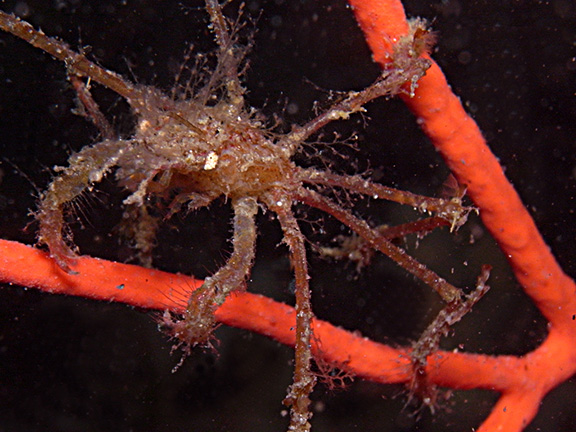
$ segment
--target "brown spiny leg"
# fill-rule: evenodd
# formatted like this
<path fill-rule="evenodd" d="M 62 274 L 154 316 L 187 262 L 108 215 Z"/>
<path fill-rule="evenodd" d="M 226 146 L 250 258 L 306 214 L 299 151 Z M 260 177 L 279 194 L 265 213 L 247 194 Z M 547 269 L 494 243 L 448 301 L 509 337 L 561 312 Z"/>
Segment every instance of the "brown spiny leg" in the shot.
<path fill-rule="evenodd" d="M 434 216 L 432 217 L 426 218 L 393 226 L 383 225 L 376 227 L 376 230 L 387 239 L 399 239 L 411 234 L 417 234 L 423 236 L 433 231 L 434 229 L 445 226 L 450 226 L 450 224 L 445 218 Z"/>
<path fill-rule="evenodd" d="M 116 141 L 106 140 L 94 146 L 88 147 L 73 155 L 68 160 L 69 166 L 65 168 L 59 167 L 55 170 L 61 173 L 55 178 L 41 197 L 36 217 L 40 225 L 38 238 L 39 243 L 47 245 L 51 255 L 62 269 L 71 272 L 69 265 L 73 264 L 77 255 L 71 248 L 72 240 L 71 235 L 63 236 L 67 229 L 64 219 L 66 205 L 76 198 L 86 189 L 95 183 L 100 182 L 102 178 L 116 163 L 129 143 L 120 140 Z"/>
<path fill-rule="evenodd" d="M 376 199 L 383 199 L 414 207 L 423 212 L 433 213 L 437 216 L 451 223 L 451 229 L 458 228 L 466 222 L 468 214 L 475 208 L 471 207 L 466 207 L 462 205 L 461 196 L 455 196 L 449 199 L 441 198 L 433 198 L 419 195 L 374 183 L 359 176 L 348 176 L 340 175 L 324 171 L 319 171 L 312 169 L 303 169 L 299 171 L 299 178 L 303 181 L 310 184 L 334 186 L 342 188 L 348 191 L 354 192 L 372 197 Z"/>
<path fill-rule="evenodd" d="M 329 247 L 321 246 L 317 248 L 320 255 L 338 260 L 346 259 L 352 262 L 356 263 L 356 271 L 360 272 L 362 268 L 370 264 L 375 251 L 363 238 L 354 233 L 348 236 L 340 235 L 336 237 L 338 244 L 336 247 Z M 382 225 L 375 227 L 376 231 L 385 238 L 389 240 L 403 238 L 411 234 L 417 234 L 420 238 L 439 227 L 446 226 L 450 226 L 449 222 L 442 218 L 435 216 L 394 226 Z"/>
<path fill-rule="evenodd" d="M 490 288 L 486 283 L 489 277 L 491 267 L 488 265 L 484 265 L 478 278 L 475 289 L 465 297 L 452 301 L 440 311 L 436 317 L 428 326 L 414 345 L 411 353 L 413 374 L 410 384 L 410 399 L 414 394 L 423 402 L 423 406 L 427 406 L 434 415 L 436 403 L 437 390 L 436 386 L 430 383 L 426 371 L 427 361 L 427 357 L 438 350 L 441 337 L 446 336 L 451 326 L 460 321 L 487 292 Z M 409 399 L 408 404 L 412 401 Z"/>
<path fill-rule="evenodd" d="M 232 205 L 234 213 L 233 253 L 224 267 L 211 277 L 206 278 L 202 287 L 207 290 L 214 291 L 215 301 L 218 306 L 224 303 L 227 296 L 233 291 L 243 288 L 244 281 L 249 275 L 254 261 L 256 244 L 257 231 L 255 222 L 255 218 L 258 211 L 258 204 L 255 198 L 251 197 L 241 197 L 233 200 Z"/>
<path fill-rule="evenodd" d="M 351 114 L 364 111 L 364 105 L 373 100 L 380 97 L 394 95 L 404 91 L 403 87 L 408 82 L 412 83 L 412 87 L 416 86 L 416 81 L 422 77 L 430 66 L 429 60 L 411 56 L 407 53 L 400 53 L 406 57 L 406 61 L 402 63 L 402 67 L 393 68 L 385 71 L 372 85 L 359 92 L 349 92 L 345 98 L 326 111 L 304 125 L 295 127 L 291 132 L 278 143 L 292 153 L 308 138 L 332 121 L 348 119 Z"/>
<path fill-rule="evenodd" d="M 28 23 L 11 14 L 0 11 L 0 29 L 10 33 L 24 40 L 33 46 L 38 48 L 53 56 L 55 58 L 64 62 L 67 66 L 70 72 L 79 76 L 86 76 L 123 96 L 128 100 L 144 99 L 141 90 L 115 73 L 100 67 L 86 58 L 84 55 L 73 51 L 66 43 L 54 38 L 48 36 L 42 32 L 35 29 Z"/>
<path fill-rule="evenodd" d="M 152 252 L 156 244 L 156 238 L 159 222 L 158 218 L 150 214 L 147 204 L 143 203 L 142 205 L 132 204 L 126 206 L 122 216 L 122 221 L 118 228 L 118 232 L 123 238 L 128 240 L 130 246 L 136 250 L 136 259 L 139 264 L 148 268 L 152 268 Z"/>
<path fill-rule="evenodd" d="M 311 347 L 312 322 L 313 316 L 310 301 L 309 279 L 304 237 L 291 210 L 292 200 L 271 198 L 266 201 L 267 206 L 276 214 L 283 230 L 284 240 L 290 250 L 290 258 L 295 275 L 296 319 L 296 333 L 294 379 L 284 403 L 291 407 L 291 413 L 289 431 L 304 432 L 309 431 L 311 426 L 309 422 L 312 415 L 309 408 L 310 400 L 309 396 L 313 389 L 316 381 L 315 376 L 311 369 L 311 362 L 312 358 Z"/>
<path fill-rule="evenodd" d="M 257 200 L 251 197 L 233 198 L 232 205 L 234 211 L 233 244 L 233 252 L 226 264 L 212 276 L 205 279 L 204 283 L 190 295 L 186 309 L 182 315 L 176 315 L 166 310 L 163 319 L 163 326 L 172 338 L 177 339 L 176 347 L 182 348 L 185 356 L 189 354 L 192 347 L 199 345 L 204 347 L 209 346 L 213 331 L 216 325 L 215 312 L 218 306 L 222 305 L 229 294 L 236 290 L 243 289 L 243 285 L 251 270 L 255 254 L 256 230 L 255 219 L 258 209 Z"/>
<path fill-rule="evenodd" d="M 211 27 L 215 35 L 216 41 L 219 47 L 218 64 L 209 81 L 205 87 L 199 92 L 199 96 L 203 98 L 210 95 L 202 95 L 202 92 L 211 91 L 215 88 L 216 83 L 221 82 L 225 84 L 227 96 L 232 106 L 240 112 L 244 105 L 244 88 L 240 81 L 240 64 L 244 55 L 240 50 L 246 49 L 238 46 L 237 42 L 236 27 L 230 31 L 230 26 L 227 19 L 222 12 L 222 7 L 219 0 L 206 0 L 206 7 L 211 19 Z"/>
<path fill-rule="evenodd" d="M 98 105 L 94 100 L 89 90 L 89 87 L 77 76 L 73 74 L 69 74 L 69 79 L 76 92 L 78 99 L 78 108 L 77 113 L 90 120 L 99 130 L 102 136 L 102 138 L 111 140 L 117 138 L 116 134 L 111 125 L 100 110 Z"/>
<path fill-rule="evenodd" d="M 313 191 L 301 188 L 298 192 L 298 198 L 308 205 L 319 209 L 331 215 L 358 234 L 372 246 L 392 259 L 406 270 L 423 281 L 437 292 L 445 302 L 449 303 L 461 297 L 461 290 L 449 283 L 444 279 L 409 255 L 404 250 L 390 242 L 376 230 L 370 227 L 368 223 L 352 215 L 350 211 L 346 210 L 327 198 Z"/>
<path fill-rule="evenodd" d="M 186 192 L 178 194 L 174 197 L 169 205 L 169 210 L 167 214 L 163 219 L 169 219 L 181 210 L 183 205 L 187 202 L 187 211 L 191 212 L 202 207 L 208 206 L 215 198 L 205 194 L 201 194 L 196 192 Z"/>

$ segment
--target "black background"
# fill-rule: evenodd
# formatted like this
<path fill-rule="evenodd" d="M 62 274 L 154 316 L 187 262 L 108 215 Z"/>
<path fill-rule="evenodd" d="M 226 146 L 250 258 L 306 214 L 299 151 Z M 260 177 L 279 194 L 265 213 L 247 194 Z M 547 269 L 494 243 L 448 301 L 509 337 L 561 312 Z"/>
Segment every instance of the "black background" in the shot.
<path fill-rule="evenodd" d="M 281 403 L 291 379 L 291 350 L 261 336 L 219 327 L 217 353 L 197 351 L 175 374 L 170 372 L 179 359 L 148 313 L 123 306 L 44 294 L 7 285 L 0 292 L 0 431 L 157 431 L 180 430 L 219 431 L 268 431 L 286 429 Z M 576 105 L 576 6 L 570 1 L 405 1 L 408 15 L 428 18 L 439 35 L 435 58 L 445 71 L 452 86 L 477 121 L 566 272 L 575 275 L 574 232 Z M 329 91 L 361 90 L 379 74 L 344 1 L 276 1 L 247 2 L 244 15 L 252 17 L 245 30 L 256 29 L 246 82 L 250 104 L 282 119 L 281 129 L 313 117 L 315 100 L 320 108 L 329 106 Z M 69 154 L 96 140 L 98 133 L 90 123 L 73 114 L 74 94 L 66 80 L 64 65 L 11 36 L 0 36 L 0 185 L 1 237 L 34 244 L 36 226 L 29 212 L 50 179 L 53 165 L 64 165 Z M 2 9 L 19 14 L 41 29 L 87 51 L 92 59 L 134 81 L 170 90 L 190 42 L 198 53 L 214 49 L 205 13 L 200 2 L 108 1 L 61 1 L 0 2 Z M 406 239 L 409 251 L 458 286 L 472 286 L 482 263 L 494 265 L 490 293 L 443 343 L 443 347 L 490 354 L 522 354 L 536 347 L 546 334 L 546 324 L 512 278 L 506 263 L 476 217 L 456 234 L 437 232 L 421 241 Z M 434 293 L 383 257 L 376 257 L 371 266 L 358 273 L 353 265 L 320 258 L 309 248 L 315 313 L 320 317 L 385 343 L 404 345 L 416 339 L 440 306 Z M 358 117 L 327 128 L 323 142 L 333 142 L 335 132 L 345 138 L 357 133 L 359 152 L 346 145 L 310 145 L 299 163 L 327 164 L 344 173 L 366 172 L 385 184 L 424 194 L 438 194 L 448 172 L 401 102 L 392 100 L 371 103 L 365 119 Z M 486 417 L 497 395 L 488 391 L 455 391 L 434 417 L 425 411 L 417 422 L 405 406 L 406 394 L 401 386 L 383 386 L 357 380 L 342 391 L 330 391 L 320 384 L 314 394 L 314 431 L 470 431 Z M 204 277 L 217 269 L 229 254 L 230 210 L 222 202 L 191 216 L 179 215 L 162 228 L 154 262 L 160 268 Z M 82 253 L 125 261 L 130 252 L 118 243 L 115 230 L 123 194 L 107 179 L 81 205 L 73 229 Z M 292 303 L 290 270 L 277 223 L 268 215 L 260 215 L 258 251 L 250 289 Z M 575 422 L 576 385 L 572 379 L 550 393 L 528 431 L 568 430 Z M 317 212 L 300 207 L 296 210 L 311 244 L 329 244 L 342 230 L 337 223 Z M 356 211 L 373 223 L 400 223 L 418 215 L 398 206 L 356 199 Z M 119 131 L 128 134 L 134 122 L 121 98 L 96 85 L 92 93 Z M 234 1 L 225 11 L 235 16 L 239 5 Z"/>

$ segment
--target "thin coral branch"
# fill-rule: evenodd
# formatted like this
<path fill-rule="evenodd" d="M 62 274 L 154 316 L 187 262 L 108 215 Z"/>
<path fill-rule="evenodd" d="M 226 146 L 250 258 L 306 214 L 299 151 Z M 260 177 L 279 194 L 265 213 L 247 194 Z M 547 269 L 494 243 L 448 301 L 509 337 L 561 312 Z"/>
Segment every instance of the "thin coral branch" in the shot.
<path fill-rule="evenodd" d="M 77 274 L 72 275 L 65 272 L 44 252 L 17 242 L 0 240 L 0 282 L 9 283 L 38 289 L 48 293 L 72 295 L 106 301 L 113 301 L 153 310 L 168 310 L 182 314 L 185 306 L 181 300 L 182 289 L 191 291 L 202 285 L 202 281 L 186 276 L 88 257 L 79 257 L 75 269 Z M 515 371 L 529 371 L 530 375 L 537 376 L 546 370 L 561 373 L 563 379 L 571 375 L 570 369 L 555 366 L 556 359 L 565 364 L 569 361 L 576 364 L 576 355 L 567 357 L 561 336 L 554 336 L 546 341 L 539 349 L 523 358 L 511 356 L 492 356 L 454 352 L 438 351 L 428 357 L 426 372 L 431 383 L 452 388 L 480 388 L 496 390 L 508 394 L 517 391 L 523 392 L 534 384 Z M 412 379 L 410 349 L 400 349 L 381 344 L 318 319 L 313 319 L 314 337 L 311 342 L 314 355 L 331 364 L 346 364 L 348 370 L 358 377 L 382 383 L 405 383 Z M 294 346 L 296 337 L 295 333 L 296 313 L 294 308 L 263 296 L 245 292 L 238 292 L 228 297 L 215 313 L 218 322 L 268 336 L 284 344 Z M 538 395 L 555 384 L 549 380 L 536 388 Z"/>

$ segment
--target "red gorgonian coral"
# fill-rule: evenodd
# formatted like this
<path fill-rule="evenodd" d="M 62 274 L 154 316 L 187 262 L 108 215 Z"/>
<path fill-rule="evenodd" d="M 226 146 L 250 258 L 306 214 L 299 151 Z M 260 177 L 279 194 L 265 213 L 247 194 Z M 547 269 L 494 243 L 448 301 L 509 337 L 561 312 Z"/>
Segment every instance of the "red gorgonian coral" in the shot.
<path fill-rule="evenodd" d="M 480 208 L 486 224 L 490 229 L 498 225 L 502 219 L 498 219 L 498 205 L 492 201 L 489 194 L 482 193 L 495 187 L 490 185 L 494 178 L 498 178 L 498 170 L 496 167 L 492 168 L 490 164 L 494 163 L 487 158 L 479 165 L 484 171 L 480 170 L 473 162 L 476 153 L 467 153 L 458 155 L 455 151 L 459 151 L 463 149 L 467 151 L 460 141 L 453 151 L 450 147 L 450 142 L 444 143 L 442 139 L 455 137 L 458 138 L 462 135 L 449 133 L 451 128 L 460 132 L 466 130 L 459 126 L 469 122 L 465 116 L 463 118 L 465 123 L 461 123 L 458 114 L 454 116 L 455 111 L 434 108 L 434 105 L 438 100 L 443 101 L 443 94 L 441 91 L 442 87 L 433 84 L 428 87 L 425 87 L 423 91 L 428 91 L 429 88 L 436 92 L 433 96 L 420 97 L 418 92 L 413 100 L 408 98 L 408 103 L 412 105 L 413 109 L 419 114 L 425 127 L 436 141 L 439 146 L 440 150 L 444 152 L 452 167 L 455 173 L 461 182 L 470 188 L 471 194 Z M 380 380 L 389 382 L 413 380 L 409 377 L 412 370 L 412 373 L 420 371 L 425 372 L 426 382 L 422 384 L 426 386 L 440 384 L 458 387 L 462 385 L 467 386 L 467 384 L 450 384 L 450 379 L 440 373 L 439 375 L 435 375 L 437 372 L 436 366 L 440 372 L 442 369 L 451 370 L 453 374 L 457 369 L 458 359 L 462 357 L 463 364 L 468 363 L 469 367 L 480 368 L 477 370 L 483 370 L 480 366 L 481 361 L 490 369 L 491 361 L 487 358 L 480 357 L 475 360 L 469 357 L 456 355 L 454 357 L 455 365 L 449 365 L 445 363 L 452 357 L 445 353 L 438 357 L 432 356 L 426 360 L 426 356 L 430 351 L 425 349 L 423 354 L 416 355 L 416 357 L 408 355 L 405 352 L 393 350 L 387 354 L 380 352 L 376 357 L 381 366 L 385 368 L 387 357 L 392 363 L 395 357 L 399 362 L 396 367 L 389 365 L 388 372 L 384 371 L 380 371 L 378 375 Z M 169 208 L 168 214 L 172 214 L 172 209 L 183 203 L 188 201 L 193 198 L 193 194 L 199 194 L 198 189 L 190 187 L 180 179 L 176 183 L 172 183 L 173 179 L 172 174 L 169 177 L 163 176 L 156 177 L 157 174 L 162 172 L 165 166 L 159 166 L 158 171 L 153 174 L 141 190 L 138 186 L 132 189 L 135 194 L 140 190 L 147 195 L 152 192 L 162 195 L 166 191 L 183 190 L 183 196 L 177 193 L 167 197 L 173 203 Z M 368 377 L 372 376 L 375 371 L 369 372 L 359 365 L 355 364 L 355 356 L 350 354 L 348 359 L 340 357 L 336 354 L 331 354 L 333 349 L 344 345 L 342 341 L 337 342 L 333 339 L 333 335 L 340 334 L 334 329 L 323 331 L 323 328 L 331 329 L 325 326 L 319 322 L 315 325 L 314 334 L 322 343 L 322 348 L 314 355 L 320 355 L 325 357 L 334 364 L 346 365 L 349 368 L 361 376 Z M 163 125 L 169 127 L 173 124 L 175 128 L 179 126 L 192 131 L 191 134 L 200 137 L 200 141 L 208 141 L 206 138 L 208 132 L 200 131 L 198 125 L 186 117 L 182 115 L 182 110 L 161 105 L 160 109 L 162 114 L 156 117 L 161 120 L 165 118 Z M 338 207 L 333 205 L 328 202 L 323 203 L 318 201 L 310 201 L 309 199 L 308 203 L 315 203 L 315 206 L 325 210 L 337 217 L 340 215 L 340 218 L 347 222 L 354 229 L 364 236 L 365 240 L 374 245 L 378 245 L 379 239 L 384 237 L 381 233 L 379 237 L 376 233 L 372 238 L 365 228 L 350 215 L 346 213 Z M 368 30 L 369 42 L 371 41 L 370 37 L 375 33 L 379 33 L 378 20 L 376 25 L 371 21 L 374 17 L 378 17 L 378 13 L 374 6 L 364 2 L 359 4 L 355 5 L 359 20 L 364 26 L 364 28 Z M 131 285 L 135 282 L 128 277 L 129 273 L 125 273 L 127 283 L 119 283 L 113 286 L 116 291 L 106 294 L 106 289 L 100 289 L 90 294 L 86 292 L 84 294 L 94 295 L 103 298 L 125 299 L 127 300 L 131 297 L 135 299 L 135 295 L 133 291 L 134 287 Z M 371 184 L 368 186 L 357 181 L 352 177 L 344 184 L 344 177 L 339 177 L 327 172 L 326 177 L 329 181 L 323 180 L 321 181 L 334 186 L 344 186 L 353 191 L 359 192 L 368 191 L 373 195 L 377 186 Z M 385 28 L 384 33 L 380 33 L 373 43 L 373 46 L 376 51 L 376 54 L 384 57 L 376 58 L 385 63 L 390 61 L 390 57 L 386 54 L 378 51 L 378 49 L 386 49 L 389 44 L 385 43 L 379 47 L 378 44 L 382 44 L 382 41 L 394 41 L 396 36 L 394 33 L 395 29 L 387 30 Z M 51 204 L 45 200 L 50 200 L 50 191 L 41 205 L 40 216 L 44 208 L 44 213 L 62 213 L 62 207 L 74 198 L 74 191 L 69 197 L 59 198 L 55 198 L 55 203 Z M 238 312 L 232 312 L 232 317 L 227 318 L 226 311 L 230 304 L 233 309 L 237 297 L 239 299 L 245 298 L 245 295 L 238 294 L 226 302 L 223 307 L 215 311 L 217 320 L 231 324 L 235 323 L 235 318 L 231 318 L 238 314 Z M 144 302 L 143 304 L 140 300 L 131 300 L 135 303 L 155 307 L 162 309 L 171 306 L 165 297 L 162 302 L 162 306 L 154 306 L 153 296 L 141 286 L 139 286 L 140 293 L 138 295 Z M 220 154 L 214 150 L 215 155 L 210 160 L 211 151 L 209 148 L 205 153 L 203 161 L 200 168 L 200 172 L 208 172 L 217 167 L 220 160 Z M 508 394 L 503 390 L 505 394 L 502 403 L 507 404 L 507 413 L 506 418 L 521 422 L 517 424 L 522 425 L 525 420 L 524 415 L 529 415 L 529 411 L 524 410 L 524 413 L 519 417 L 509 414 L 515 404 L 506 401 L 513 400 L 516 394 L 512 391 Z M 79 282 L 90 274 L 90 270 L 84 267 L 85 263 L 89 263 L 90 261 L 83 259 L 78 261 L 78 270 L 74 266 L 73 271 L 79 273 L 78 275 L 70 274 L 71 281 L 77 280 Z M 67 182 L 66 184 L 85 187 L 92 181 L 98 181 L 106 169 L 102 165 L 102 168 L 97 169 L 95 178 L 89 178 L 92 170 L 86 171 L 87 181 L 75 182 Z M 426 31 L 419 27 L 417 28 L 421 30 L 416 30 L 417 38 L 409 42 L 408 48 L 417 54 L 421 52 L 421 46 L 426 45 L 418 42 L 419 38 L 426 36 Z M 56 216 L 56 219 L 52 217 L 45 218 L 44 227 L 46 233 L 46 226 L 51 226 L 52 232 L 61 232 L 60 228 L 57 222 L 61 216 Z M 51 242 L 55 247 L 52 252 L 58 257 L 65 257 L 66 253 L 59 252 L 58 247 L 63 248 L 67 247 L 62 243 L 59 247 L 58 238 Z M 260 327 L 251 327 L 256 324 L 254 316 L 249 315 L 245 317 L 247 322 L 239 325 L 246 327 L 256 329 Z M 497 193 L 492 192 L 492 196 L 496 195 L 500 198 L 507 189 L 506 183 L 502 183 L 496 187 Z M 347 116 L 346 109 L 342 110 L 342 106 L 336 105 L 330 112 L 339 114 L 335 117 Z M 72 74 L 77 73 L 86 73 L 74 61 L 69 62 Z M 94 110 L 90 113 L 89 104 L 85 103 L 83 105 L 87 110 L 89 115 L 97 125 L 98 110 Z M 510 247 L 506 242 L 506 235 L 502 236 L 496 228 L 495 236 L 502 242 L 505 249 Z M 445 299 L 449 302 L 454 298 L 454 294 L 450 294 L 450 289 L 445 290 L 439 289 L 440 293 L 444 295 Z M 404 24 L 403 17 L 397 17 L 391 20 L 387 18 L 386 23 L 392 22 L 398 24 L 400 30 Z M 282 313 L 278 310 L 274 309 L 271 305 L 263 306 L 268 308 L 270 313 L 270 317 L 274 316 L 279 317 Z M 245 265 L 250 265 L 252 260 L 246 253 L 242 253 L 243 268 L 246 269 Z M 239 227 L 240 223 L 238 220 L 240 214 L 245 214 L 239 210 L 237 206 L 241 206 L 244 204 L 236 202 L 235 206 L 236 210 L 236 226 Z M 531 403 L 539 400 L 540 395 L 536 392 L 531 394 L 526 403 Z M 531 242 L 536 242 L 537 247 L 537 251 L 543 251 L 543 245 L 537 246 L 537 239 L 534 233 L 529 235 Z M 76 173 L 75 167 L 81 166 L 76 159 L 71 159 L 70 164 L 71 169 Z M 299 270 L 303 275 L 305 271 L 303 266 L 296 261 L 292 261 L 296 263 L 295 267 L 297 274 Z M 473 132 L 465 132 L 466 140 L 474 144 Z M 527 222 L 518 223 L 517 232 L 521 232 L 525 227 L 531 225 Z M 287 339 L 283 338 L 279 333 L 274 336 L 285 342 L 290 343 L 292 335 L 286 335 Z M 506 201 L 507 211 L 514 209 L 513 199 L 511 198 Z M 533 358 L 527 358 L 526 362 L 529 364 L 537 363 L 539 358 L 537 353 Z M 520 207 L 516 210 L 518 215 L 515 221 L 522 221 L 524 217 Z M 366 359 L 368 356 L 368 347 L 362 347 L 358 353 L 362 352 L 362 356 Z M 254 195 L 253 192 L 247 193 L 246 190 L 240 194 L 244 196 L 248 195 L 253 197 L 257 200 L 261 199 L 258 195 Z M 236 247 L 229 262 L 234 262 L 237 249 L 245 251 L 249 249 Z M 207 310 L 212 314 L 212 304 L 217 305 L 222 302 L 213 300 L 208 305 Z M 238 228 L 236 232 L 234 244 L 238 244 L 239 233 L 245 231 Z M 522 262 L 522 257 L 512 257 L 512 261 L 514 265 L 518 265 L 518 262 Z M 58 178 L 62 179 L 68 176 L 75 175 L 72 171 L 68 172 L 64 170 L 64 175 Z M 202 292 L 212 292 L 205 287 L 204 290 L 196 291 L 200 297 L 192 297 L 195 298 L 202 298 Z M 436 330 L 432 329 L 437 335 L 445 330 L 442 324 Z M 447 92 L 448 98 L 444 100 L 449 102 L 447 107 L 455 106 Z M 499 388 L 488 378 L 489 385 L 479 385 L 486 386 L 493 388 Z M 435 69 L 431 69 L 427 76 L 434 77 L 437 73 Z M 503 421 L 497 414 L 499 410 L 495 410 L 494 421 Z M 16 278 L 12 276 L 6 278 L 17 283 L 22 281 Z M 266 331 L 266 324 L 264 328 L 260 328 L 260 332 L 271 334 L 275 332 Z M 432 113 L 440 112 L 440 115 L 427 117 L 427 112 Z M 113 162 L 114 165 L 118 165 L 122 168 L 126 166 L 128 159 L 126 163 L 119 163 Z M 299 286 L 297 277 L 297 293 L 303 290 L 298 288 L 302 286 L 302 278 Z M 56 194 L 66 189 L 55 186 Z M 243 269 L 241 277 L 235 279 L 239 281 L 243 278 L 247 271 Z M 175 322 L 171 318 L 167 318 L 165 324 L 171 324 Z M 412 362 L 418 366 L 415 368 L 405 368 Z M 19 253 L 14 245 L 10 246 L 13 253 Z M 446 116 L 452 116 L 452 121 L 446 124 Z M 79 155 L 90 156 L 88 149 L 86 152 L 80 152 Z M 61 259 L 62 266 L 66 268 L 68 264 L 65 260 Z M 507 384 L 499 378 L 499 383 L 506 388 Z M 525 268 L 519 271 L 521 280 L 522 280 L 522 274 L 526 272 Z M 419 105 L 421 101 L 424 102 L 424 111 L 418 111 L 423 106 Z M 155 146 L 147 144 L 145 147 L 153 150 Z M 555 340 L 549 337 L 548 341 L 552 341 L 546 346 L 555 346 L 550 344 Z M 234 90 L 232 89 L 231 95 L 230 100 L 234 100 Z M 539 265 L 548 265 L 545 261 L 540 260 Z M 426 388 L 420 394 L 426 398 Z M 503 364 L 498 363 L 501 370 L 506 368 Z M 551 384 L 544 384 L 544 392 Z M 553 315 L 546 316 L 553 321 L 555 319 Z M 293 427 L 304 427 L 306 426 L 294 426 L 295 422 L 293 413 Z M 231 269 L 233 266 L 228 265 L 222 269 Z M 483 279 L 479 282 L 479 287 L 483 287 Z M 433 343 L 429 350 L 437 349 Z M 163 132 L 162 128 L 151 129 L 153 130 Z M 297 199 L 305 201 L 303 196 L 298 196 Z M 211 113 L 208 117 L 213 118 L 218 117 Z M 182 175 L 177 171 L 181 168 L 175 167 L 177 175 Z M 112 270 L 107 270 L 106 273 L 110 272 L 110 276 L 114 274 Z M 515 232 L 512 238 L 517 240 L 518 238 Z M 464 378 L 457 375 L 456 381 Z M 546 257 L 546 254 L 540 256 L 540 252 L 536 252 L 538 256 Z M 263 199 L 263 203 L 272 203 L 267 200 Z M 36 285 L 37 283 L 28 282 L 28 285 Z M 100 127 L 103 136 L 105 128 Z M 146 141 L 146 138 L 136 138 L 142 141 Z M 442 359 L 438 365 L 436 362 L 440 357 Z M 368 11 L 368 15 L 363 15 L 363 11 Z M 223 92 L 229 92 L 230 88 L 226 88 Z M 359 97 L 360 96 L 350 95 L 349 98 Z M 484 155 L 488 156 L 484 150 L 480 150 Z M 563 358 L 559 358 L 558 362 L 564 362 Z M 128 272 L 127 267 L 120 271 Z M 193 309 L 198 312 L 199 308 L 195 306 Z M 133 153 L 132 156 L 135 157 L 140 153 Z M 529 279 L 534 281 L 534 277 L 530 275 Z M 198 306 L 200 302 L 190 303 Z M 43 239 L 50 245 L 51 241 Z M 81 96 L 82 86 L 78 94 Z M 228 291 L 224 290 L 224 295 L 227 295 Z M 212 326 L 212 321 L 210 321 L 208 327 Z M 351 341 L 349 344 L 350 347 L 354 346 Z M 430 80 L 431 83 L 435 83 L 438 81 Z M 130 189 L 129 183 L 124 182 L 128 187 Z M 435 118 L 439 119 L 440 123 L 436 122 Z M 440 129 L 434 125 L 440 124 Z M 57 185 L 58 179 L 52 185 Z M 268 186 L 259 189 L 266 190 Z M 289 400 L 292 403 L 298 403 L 293 400 Z M 87 75 L 92 76 L 90 70 Z M 206 343 L 206 339 L 203 339 L 202 343 Z M 416 270 L 415 264 L 411 267 Z M 203 316 L 195 313 L 194 316 Z M 408 58 L 413 55 L 408 53 Z M 143 184 L 140 179 L 138 184 Z M 344 104 L 348 100 L 344 98 Z M 56 289 L 53 285 L 50 289 Z M 149 130 L 147 126 L 144 131 Z M 431 200 L 428 202 L 432 203 L 435 201 Z M 531 396 L 537 397 L 533 400 Z M 443 146 L 448 147 L 447 151 Z M 206 187 L 200 190 L 205 191 Z M 448 309 L 447 309 L 448 316 L 450 314 Z M 213 159 L 213 164 L 209 161 Z M 519 256 L 523 253 L 519 251 Z M 402 367 L 398 371 L 397 367 Z M 515 384 L 511 384 L 513 389 Z M 182 335 L 175 334 L 177 337 Z M 298 379 L 295 384 L 297 387 Z M 234 103 L 228 105 L 234 106 Z M 142 126 L 139 131 L 142 132 Z M 411 195 L 402 195 L 406 197 Z M 126 204 L 132 204 L 130 201 Z M 250 243 L 253 245 L 253 239 Z M 318 118 L 322 119 L 322 115 Z M 465 165 L 463 169 L 461 165 Z M 426 275 L 422 275 L 426 279 Z M 164 112 L 169 112 L 165 115 Z M 562 326 L 562 323 L 557 324 Z M 316 345 L 313 342 L 313 347 Z M 140 95 L 135 98 L 138 99 Z M 38 271 L 40 274 L 40 267 Z M 551 332 L 552 335 L 556 333 Z M 422 93 L 423 95 L 428 93 Z M 106 155 L 108 158 L 110 155 Z M 57 236 L 60 234 L 54 234 Z M 250 297 L 246 297 L 248 300 Z M 428 337 L 426 340 L 430 340 Z M 507 361 L 511 361 L 509 358 Z M 217 133 L 222 134 L 222 132 Z M 290 196 L 295 197 L 295 195 Z"/>

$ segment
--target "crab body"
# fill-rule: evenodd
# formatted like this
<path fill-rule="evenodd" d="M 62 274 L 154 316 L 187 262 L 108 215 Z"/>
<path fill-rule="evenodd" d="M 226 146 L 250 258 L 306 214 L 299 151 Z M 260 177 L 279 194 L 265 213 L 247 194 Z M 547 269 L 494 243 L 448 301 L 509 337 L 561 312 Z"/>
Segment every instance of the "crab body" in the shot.
<path fill-rule="evenodd" d="M 330 214 L 362 238 L 365 246 L 384 253 L 428 284 L 456 309 L 462 305 L 461 292 L 388 240 L 386 230 L 375 229 L 332 199 L 322 194 L 324 188 L 337 189 L 378 199 L 389 199 L 437 215 L 431 223 L 408 223 L 399 230 L 401 236 L 447 224 L 456 227 L 465 221 L 470 208 L 462 207 L 460 197 L 449 199 L 427 198 L 385 187 L 360 176 L 339 175 L 326 170 L 299 167 L 293 159 L 305 141 L 330 122 L 346 119 L 374 99 L 403 92 L 412 96 L 419 80 L 431 63 L 420 55 L 428 46 L 419 42 L 426 31 L 422 20 L 414 21 L 411 32 L 394 45 L 389 68 L 370 86 L 363 90 L 342 95 L 331 107 L 302 126 L 294 126 L 288 134 L 272 133 L 256 109 L 246 106 L 240 77 L 244 51 L 237 42 L 239 26 L 226 20 L 218 0 L 205 0 L 218 47 L 216 68 L 212 71 L 200 70 L 192 82 L 204 82 L 197 88 L 186 84 L 180 97 L 169 96 L 154 87 L 135 84 L 95 64 L 60 41 L 50 38 L 16 17 L 0 12 L 0 26 L 65 62 L 85 115 L 100 129 L 103 140 L 70 156 L 67 167 L 56 167 L 56 176 L 41 197 L 36 215 L 39 225 L 38 243 L 48 246 L 51 255 L 62 269 L 73 274 L 77 253 L 65 216 L 67 208 L 81 195 L 87 193 L 107 175 L 113 174 L 118 184 L 126 190 L 124 218 L 129 222 L 122 232 L 133 244 L 142 263 L 151 266 L 157 228 L 162 218 L 169 218 L 185 205 L 191 210 L 207 206 L 218 197 L 225 197 L 233 209 L 232 252 L 226 263 L 199 288 L 193 291 L 180 311 L 166 311 L 160 318 L 160 325 L 187 355 L 194 346 L 210 346 L 216 324 L 215 312 L 231 293 L 243 288 L 253 265 L 257 233 L 256 214 L 263 208 L 276 215 L 282 229 L 294 272 L 296 305 L 294 381 L 285 402 L 292 406 L 290 430 L 304 432 L 310 429 L 309 396 L 316 382 L 311 370 L 312 317 L 305 239 L 292 209 L 295 203 L 300 202 Z M 136 118 L 136 128 L 130 138 L 118 138 L 92 98 L 82 78 L 97 82 L 126 98 Z M 163 201 L 169 209 L 160 215 L 149 207 Z"/>
<path fill-rule="evenodd" d="M 272 188 L 286 188 L 287 183 L 292 185 L 295 166 L 286 150 L 273 141 L 257 120 L 252 119 L 248 113 L 240 112 L 232 122 L 229 113 L 232 108 L 224 102 L 211 107 L 200 107 L 190 101 L 182 101 L 169 110 L 158 110 L 155 116 L 146 116 L 140 121 L 134 137 L 118 161 L 117 180 L 133 193 L 125 202 L 142 204 L 145 196 L 149 194 L 161 194 L 168 191 L 179 191 L 175 204 L 188 200 L 206 202 L 221 196 L 232 199 L 243 196 L 253 196 L 257 198 Z"/>

